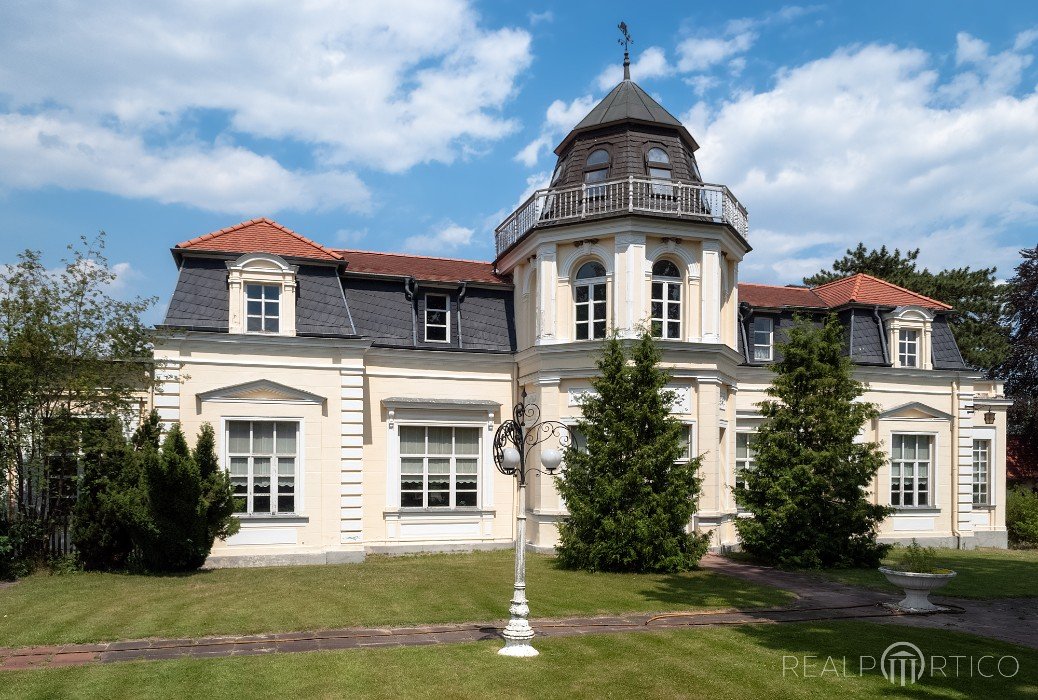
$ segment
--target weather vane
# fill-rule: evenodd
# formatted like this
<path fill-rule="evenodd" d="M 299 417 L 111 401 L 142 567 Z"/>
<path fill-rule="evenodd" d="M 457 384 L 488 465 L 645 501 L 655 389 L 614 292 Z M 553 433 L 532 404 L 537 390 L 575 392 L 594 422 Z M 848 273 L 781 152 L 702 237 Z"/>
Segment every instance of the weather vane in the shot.
<path fill-rule="evenodd" d="M 622 38 L 618 39 L 618 43 L 624 47 L 624 60 L 623 64 L 624 72 L 624 80 L 630 80 L 630 70 L 629 45 L 634 42 L 629 33 L 628 28 L 625 22 L 621 21 L 618 26 L 618 28 L 622 34 Z"/>

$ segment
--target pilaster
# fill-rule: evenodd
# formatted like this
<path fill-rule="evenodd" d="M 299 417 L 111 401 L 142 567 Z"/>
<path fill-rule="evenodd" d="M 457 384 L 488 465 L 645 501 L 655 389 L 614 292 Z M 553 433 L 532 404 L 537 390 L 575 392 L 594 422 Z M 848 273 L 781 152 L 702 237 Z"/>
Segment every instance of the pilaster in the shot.
<path fill-rule="evenodd" d="M 721 285 L 721 263 L 720 244 L 716 241 L 707 240 L 702 243 L 701 297 L 702 301 L 701 322 L 701 338 L 704 343 L 721 343 L 720 337 Z"/>

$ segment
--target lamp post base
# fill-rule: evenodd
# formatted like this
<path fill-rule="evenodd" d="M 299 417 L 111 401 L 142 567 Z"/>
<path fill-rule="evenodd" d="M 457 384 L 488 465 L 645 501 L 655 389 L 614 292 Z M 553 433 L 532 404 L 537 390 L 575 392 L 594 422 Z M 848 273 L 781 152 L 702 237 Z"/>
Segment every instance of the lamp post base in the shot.
<path fill-rule="evenodd" d="M 499 655 L 518 657 L 534 657 L 540 653 L 530 644 L 534 634 L 527 622 L 525 630 L 513 628 L 511 621 L 502 634 L 505 641 L 505 646 L 498 651 Z"/>

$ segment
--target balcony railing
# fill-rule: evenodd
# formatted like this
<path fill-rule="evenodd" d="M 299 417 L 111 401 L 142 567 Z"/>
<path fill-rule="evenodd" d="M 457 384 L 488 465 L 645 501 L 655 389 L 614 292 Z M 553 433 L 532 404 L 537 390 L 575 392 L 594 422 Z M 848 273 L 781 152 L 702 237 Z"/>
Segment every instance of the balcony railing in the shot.
<path fill-rule="evenodd" d="M 631 176 L 627 178 L 582 185 L 578 187 L 541 189 L 535 192 L 496 229 L 496 248 L 498 256 L 536 226 L 623 213 L 647 213 L 728 224 L 744 238 L 748 233 L 748 215 L 746 210 L 724 185 L 683 183 Z"/>

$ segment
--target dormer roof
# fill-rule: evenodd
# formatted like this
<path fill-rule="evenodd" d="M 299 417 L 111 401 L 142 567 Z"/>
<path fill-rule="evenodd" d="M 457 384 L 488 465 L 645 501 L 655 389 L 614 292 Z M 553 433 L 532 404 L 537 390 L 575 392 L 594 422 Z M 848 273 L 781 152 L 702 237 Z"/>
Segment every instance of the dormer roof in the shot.
<path fill-rule="evenodd" d="M 268 218 L 262 217 L 247 221 L 194 238 L 176 245 L 173 251 L 187 250 L 203 252 L 242 253 L 270 253 L 286 257 L 335 262 L 341 262 L 341 256 L 336 252 L 309 239 Z"/>
<path fill-rule="evenodd" d="M 813 288 L 814 293 L 832 307 L 842 306 L 848 304 L 863 304 L 898 307 L 903 306 L 915 306 L 942 311 L 952 309 L 949 305 L 864 273 L 859 273 L 854 275 L 830 282 Z"/>

